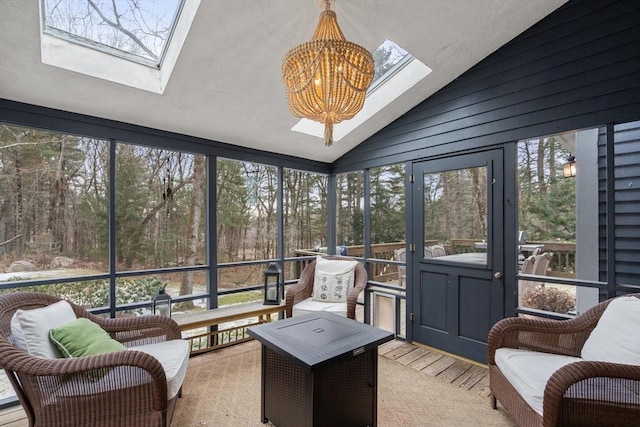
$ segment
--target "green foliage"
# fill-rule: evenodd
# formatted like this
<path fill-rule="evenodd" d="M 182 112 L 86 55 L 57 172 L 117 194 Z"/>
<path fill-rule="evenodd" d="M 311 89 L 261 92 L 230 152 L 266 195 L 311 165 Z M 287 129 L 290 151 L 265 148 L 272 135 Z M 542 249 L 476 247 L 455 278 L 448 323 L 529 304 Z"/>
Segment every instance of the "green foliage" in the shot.
<path fill-rule="evenodd" d="M 364 227 L 364 209 L 358 209 L 353 212 L 351 217 L 350 226 L 349 224 L 350 230 L 348 233 L 349 239 L 345 238 L 346 239 L 342 240 L 350 245 L 364 245 L 364 237 L 363 233 Z"/>
<path fill-rule="evenodd" d="M 219 252 L 218 257 L 221 262 L 229 261 L 233 254 L 237 253 L 243 231 L 250 224 L 249 191 L 247 187 L 241 162 L 223 159 L 218 159 L 217 166 L 217 189 L 216 200 L 217 208 L 218 244 Z"/>
<path fill-rule="evenodd" d="M 530 230 L 530 237 L 535 236 L 536 240 L 548 240 L 575 241 L 576 236 L 575 195 L 575 180 L 552 177 L 550 181 L 545 195 L 537 195 L 536 202 L 528 206 L 529 214 L 528 220 L 525 224 L 525 229 Z"/>
<path fill-rule="evenodd" d="M 94 280 L 88 281 L 64 283 L 48 285 L 41 285 L 20 289 L 21 292 L 35 292 L 54 295 L 64 299 L 69 300 L 85 308 L 95 308 L 108 306 L 109 296 L 109 284 L 107 280 Z M 164 284 L 159 278 L 153 277 L 146 277 L 134 279 L 117 279 L 116 305 L 133 303 L 143 301 L 150 301 L 157 292 Z M 7 293 L 16 292 L 16 289 L 0 290 L 0 293 Z"/>
<path fill-rule="evenodd" d="M 570 292 L 552 287 L 536 287 L 525 292 L 523 299 L 524 306 L 536 309 L 565 314 L 566 313 L 575 308 L 575 298 Z"/>
<path fill-rule="evenodd" d="M 519 145 L 518 165 L 519 169 L 519 228 L 528 232 L 529 240 L 538 241 L 547 241 L 556 240 L 566 242 L 574 242 L 576 237 L 575 227 L 576 223 L 575 206 L 576 194 L 575 179 L 562 177 L 562 165 L 566 160 L 569 153 L 553 138 L 541 138 L 523 141 Z"/>
<path fill-rule="evenodd" d="M 405 239 L 405 213 L 406 205 L 405 201 L 404 174 L 404 169 L 403 165 L 397 164 L 384 167 L 375 168 L 370 170 L 371 192 L 371 243 L 384 243 L 401 241 Z"/>
<path fill-rule="evenodd" d="M 145 209 L 149 204 L 150 191 L 141 177 L 144 177 L 143 159 L 134 152 L 134 147 L 122 144 L 118 148 L 116 159 L 116 237 L 117 261 L 130 268 L 134 262 L 144 259 L 147 254 L 143 249 L 143 229 L 142 225 Z"/>
<path fill-rule="evenodd" d="M 364 230 L 363 225 L 364 211 L 361 204 L 364 196 L 363 183 L 363 172 L 359 171 L 336 175 L 337 191 L 337 241 L 339 244 L 354 245 L 363 245 L 363 234 Z"/>

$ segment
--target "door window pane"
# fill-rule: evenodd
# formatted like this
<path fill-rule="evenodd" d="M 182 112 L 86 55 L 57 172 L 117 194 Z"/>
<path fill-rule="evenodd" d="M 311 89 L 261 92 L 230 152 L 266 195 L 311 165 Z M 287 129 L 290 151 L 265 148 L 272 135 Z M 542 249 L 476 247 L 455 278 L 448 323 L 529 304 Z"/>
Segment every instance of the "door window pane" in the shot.
<path fill-rule="evenodd" d="M 423 178 L 424 192 L 424 239 L 422 253 L 424 258 L 434 258 L 446 256 L 446 260 L 464 262 L 486 264 L 487 240 L 487 170 L 485 166 L 425 174 Z"/>

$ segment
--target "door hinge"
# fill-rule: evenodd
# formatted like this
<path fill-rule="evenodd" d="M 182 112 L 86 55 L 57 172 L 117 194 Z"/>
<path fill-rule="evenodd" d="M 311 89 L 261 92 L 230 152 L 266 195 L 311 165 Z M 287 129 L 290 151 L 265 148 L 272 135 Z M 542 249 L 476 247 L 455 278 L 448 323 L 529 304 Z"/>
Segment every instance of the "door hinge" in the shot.
<path fill-rule="evenodd" d="M 416 248 L 415 244 L 410 244 L 409 247 L 410 252 L 415 252 Z"/>
<path fill-rule="evenodd" d="M 410 183 L 414 183 L 415 181 L 415 175 L 411 174 L 410 177 Z"/>
<path fill-rule="evenodd" d="M 415 321 L 415 315 L 412 311 L 409 315 L 409 320 L 411 321 Z"/>

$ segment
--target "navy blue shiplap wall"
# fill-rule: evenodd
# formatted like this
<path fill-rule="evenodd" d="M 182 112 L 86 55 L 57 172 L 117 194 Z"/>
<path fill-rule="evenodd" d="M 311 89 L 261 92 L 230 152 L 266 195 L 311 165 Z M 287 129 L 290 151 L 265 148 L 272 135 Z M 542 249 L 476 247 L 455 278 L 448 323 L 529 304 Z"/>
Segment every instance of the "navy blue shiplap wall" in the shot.
<path fill-rule="evenodd" d="M 595 127 L 640 119 L 640 2 L 633 0 L 572 0 L 485 59 L 456 80 L 335 162 L 336 173 L 439 155 L 571 130 Z"/>
<path fill-rule="evenodd" d="M 614 166 L 613 194 L 615 210 L 614 241 L 615 253 L 614 284 L 631 284 L 640 285 L 640 121 L 614 126 L 613 162 Z"/>

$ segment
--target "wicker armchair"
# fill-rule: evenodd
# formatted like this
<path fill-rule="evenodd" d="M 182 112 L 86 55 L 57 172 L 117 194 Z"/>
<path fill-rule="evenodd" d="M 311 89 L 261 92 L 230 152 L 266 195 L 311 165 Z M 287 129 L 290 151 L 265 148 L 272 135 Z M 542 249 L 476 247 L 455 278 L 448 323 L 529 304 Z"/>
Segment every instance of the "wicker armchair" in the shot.
<path fill-rule="evenodd" d="M 637 426 L 640 418 L 640 365 L 606 362 L 581 359 L 585 344 L 612 300 L 607 300 L 571 320 L 561 321 L 522 318 L 518 317 L 500 320 L 491 330 L 488 339 L 488 359 L 490 374 L 490 388 L 492 395 L 491 407 L 496 408 L 496 399 L 500 402 L 520 426 Z M 567 356 L 570 361 L 553 372 L 546 382 L 542 399 L 542 414 L 532 408 L 496 364 L 496 351 L 501 348 L 520 349 L 535 352 L 542 358 L 549 356 L 562 358 Z M 530 376 L 544 376 L 533 364 L 528 367 Z M 631 315 L 635 325 L 640 321 L 640 309 L 636 319 L 634 310 Z M 631 335 L 640 333 L 635 326 L 631 326 Z M 632 348 L 640 355 L 640 348 L 636 349 L 637 334 Z M 640 298 L 640 294 L 633 294 L 635 298 Z"/>
<path fill-rule="evenodd" d="M 33 356 L 15 347 L 11 335 L 11 318 L 18 309 L 29 310 L 48 306 L 59 301 L 57 297 L 43 294 L 18 292 L 0 295 L 0 364 L 4 369 L 28 417 L 30 426 L 122 426 L 126 425 L 155 426 L 169 426 L 176 398 L 168 400 L 167 392 L 168 388 L 164 368 L 156 358 L 142 351 L 120 351 L 84 357 L 47 359 Z M 70 303 L 77 318 L 84 317 L 98 324 L 114 338 L 128 347 L 164 342 L 181 338 L 181 333 L 175 322 L 169 318 L 157 316 L 143 316 L 126 318 L 106 319 L 92 314 L 77 305 Z M 102 379 L 91 381 L 89 372 L 109 372 Z"/>
<path fill-rule="evenodd" d="M 305 267 L 300 276 L 298 283 L 287 289 L 285 313 L 287 318 L 292 317 L 294 305 L 311 297 L 313 292 L 315 268 L 316 261 L 314 260 Z M 346 318 L 356 319 L 356 308 L 358 296 L 365 288 L 367 284 L 367 273 L 363 265 L 358 263 L 355 269 L 354 287 L 348 292 L 346 307 Z M 341 256 L 326 256 L 325 259 L 330 260 L 353 260 L 352 258 Z"/>

